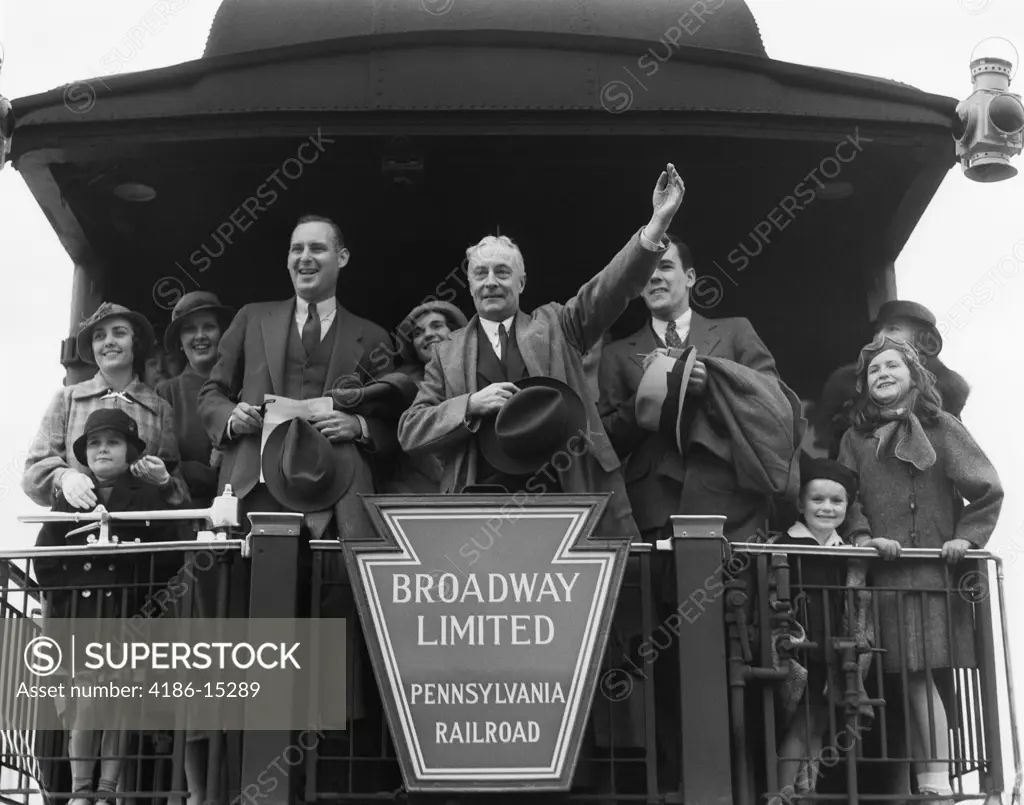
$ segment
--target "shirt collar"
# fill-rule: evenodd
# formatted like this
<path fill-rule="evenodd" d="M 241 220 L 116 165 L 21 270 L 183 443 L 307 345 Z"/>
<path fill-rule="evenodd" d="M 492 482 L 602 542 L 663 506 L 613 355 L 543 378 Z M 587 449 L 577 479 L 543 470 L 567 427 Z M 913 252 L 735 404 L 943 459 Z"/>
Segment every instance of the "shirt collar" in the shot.
<path fill-rule="evenodd" d="M 481 318 L 480 322 L 489 338 L 493 339 L 497 337 L 499 325 L 504 324 L 507 334 L 511 334 L 513 324 L 515 317 L 515 313 L 504 321 L 498 322 Z"/>
<path fill-rule="evenodd" d="M 336 297 L 332 296 L 317 303 L 316 307 L 319 318 L 323 319 L 336 312 L 337 307 L 337 301 Z M 296 296 L 296 308 L 298 312 L 300 309 L 303 314 L 308 315 L 308 309 L 309 303 Z"/>
<path fill-rule="evenodd" d="M 792 537 L 800 539 L 807 539 L 818 543 L 818 539 L 804 522 L 797 522 L 788 529 L 787 533 Z M 822 545 L 825 547 L 842 547 L 845 543 L 834 529 Z"/>
<path fill-rule="evenodd" d="M 689 330 L 691 324 L 692 314 L 692 308 L 688 308 L 680 317 L 675 320 L 676 328 L 677 332 L 681 333 Z M 660 335 L 666 331 L 668 322 L 657 318 L 652 318 L 653 325 L 656 331 Z"/>

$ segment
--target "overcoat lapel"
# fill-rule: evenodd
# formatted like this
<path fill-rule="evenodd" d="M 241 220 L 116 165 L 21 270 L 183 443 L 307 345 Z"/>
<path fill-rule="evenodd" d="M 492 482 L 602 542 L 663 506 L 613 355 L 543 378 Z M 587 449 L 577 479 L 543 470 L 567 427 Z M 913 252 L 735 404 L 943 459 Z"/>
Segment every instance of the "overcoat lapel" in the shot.
<path fill-rule="evenodd" d="M 534 349 L 533 339 L 527 338 L 527 333 L 531 323 L 530 317 L 520 310 L 517 314 L 514 322 L 516 343 L 529 377 L 544 376 L 548 374 L 548 370 L 541 367 L 538 357 Z"/>
<path fill-rule="evenodd" d="M 289 326 L 294 326 L 294 309 L 295 303 L 294 299 L 283 301 L 273 306 L 261 323 L 261 327 L 266 354 L 268 370 L 271 378 L 271 389 L 274 394 L 283 394 L 287 341 L 289 334 Z"/>
<path fill-rule="evenodd" d="M 699 356 L 706 356 L 711 355 L 714 348 L 719 342 L 720 338 L 717 333 L 717 322 L 705 318 L 694 312 L 691 316 L 690 330 L 687 337 L 687 346 L 695 346 Z"/>
<path fill-rule="evenodd" d="M 480 327 L 478 315 L 474 315 L 467 327 L 461 330 L 465 340 L 463 347 L 463 376 L 465 392 L 471 394 L 479 390 L 477 383 L 477 368 L 479 352 L 478 338 Z"/>
<path fill-rule="evenodd" d="M 341 378 L 354 375 L 363 352 L 362 337 L 362 327 L 356 318 L 338 303 L 334 325 L 335 333 L 335 341 L 325 381 L 325 393 Z M 367 375 L 373 375 L 373 366 L 364 366 Z"/>
<path fill-rule="evenodd" d="M 111 488 L 110 499 L 104 504 L 108 511 L 122 511 L 131 510 L 138 486 L 143 482 L 138 481 L 129 473 L 124 473 L 115 480 Z"/>

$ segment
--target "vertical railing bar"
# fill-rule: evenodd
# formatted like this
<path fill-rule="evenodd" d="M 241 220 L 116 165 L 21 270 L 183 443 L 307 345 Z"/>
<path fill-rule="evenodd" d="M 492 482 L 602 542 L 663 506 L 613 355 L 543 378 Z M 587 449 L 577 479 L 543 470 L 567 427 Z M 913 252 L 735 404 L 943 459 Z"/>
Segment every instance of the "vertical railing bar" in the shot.
<path fill-rule="evenodd" d="M 760 641 L 761 667 L 769 667 L 772 659 L 770 643 L 773 626 L 769 594 L 770 576 L 769 569 L 771 554 L 762 554 L 757 557 L 757 601 L 759 630 L 768 638 Z M 778 777 L 778 748 L 775 735 L 775 723 L 774 696 L 770 686 L 761 685 L 762 710 L 764 719 L 766 771 L 768 791 L 777 794 L 782 790 Z M 745 752 L 739 750 L 737 754 L 739 762 L 744 762 Z M 787 568 L 790 557 L 786 554 Z"/>
<path fill-rule="evenodd" d="M 903 596 L 904 590 L 900 588 L 893 591 L 896 598 L 898 624 L 895 630 L 900 660 L 901 692 L 901 704 L 904 716 L 904 735 L 903 756 L 900 760 L 902 764 L 906 766 L 909 774 L 910 765 L 913 761 L 913 753 L 912 749 L 913 735 L 911 724 L 909 692 L 909 678 L 907 667 L 906 647 L 903 633 L 905 625 L 904 601 Z"/>
<path fill-rule="evenodd" d="M 919 592 L 921 611 L 921 646 L 927 692 L 928 736 L 928 756 L 924 762 L 930 764 L 938 761 L 937 740 L 937 726 L 935 718 L 933 691 L 937 691 L 933 675 L 926 639 L 930 610 L 930 593 L 923 590 Z M 952 654 L 952 646 L 949 653 Z"/>
<path fill-rule="evenodd" d="M 648 672 L 643 672 L 643 682 L 645 717 L 645 744 L 644 751 L 646 770 L 646 793 L 649 799 L 657 796 L 659 792 L 657 738 L 657 716 L 655 704 L 655 671 L 652 663 Z M 653 630 L 653 589 L 652 552 L 644 552 L 639 555 L 640 571 L 641 631 L 642 635 L 651 635 Z M 617 791 L 614 782 L 614 765 L 615 741 L 611 739 L 613 794 Z M 676 662 L 674 655 L 670 660 L 661 660 Z"/>
<path fill-rule="evenodd" d="M 949 565 L 945 564 L 945 591 L 946 626 L 951 686 L 951 701 L 948 710 L 952 711 L 952 724 L 947 713 L 947 743 L 951 748 L 948 775 L 957 779 L 961 794 L 963 791 L 963 778 L 967 763 L 959 760 L 966 754 L 961 735 L 959 706 L 960 702 L 958 686 L 957 671 L 959 665 L 957 653 L 957 645 L 953 637 L 954 600 L 952 590 L 952 578 Z M 951 731 L 953 740 L 948 740 Z"/>

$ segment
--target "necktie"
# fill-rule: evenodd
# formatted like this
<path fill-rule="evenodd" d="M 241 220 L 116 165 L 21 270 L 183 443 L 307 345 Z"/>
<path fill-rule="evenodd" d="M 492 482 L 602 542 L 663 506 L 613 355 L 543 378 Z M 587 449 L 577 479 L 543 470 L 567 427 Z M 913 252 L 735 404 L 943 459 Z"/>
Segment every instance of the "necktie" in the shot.
<path fill-rule="evenodd" d="M 500 324 L 498 330 L 500 353 L 499 358 L 503 364 L 506 360 L 508 352 L 508 333 L 504 324 Z"/>
<path fill-rule="evenodd" d="M 667 348 L 682 349 L 683 347 L 683 343 L 678 334 L 675 321 L 669 321 L 666 326 L 665 341 Z"/>
<path fill-rule="evenodd" d="M 311 303 L 308 308 L 308 317 L 303 326 L 301 335 L 303 346 L 307 355 L 312 355 L 321 340 L 321 323 L 317 312 L 316 305 Z"/>

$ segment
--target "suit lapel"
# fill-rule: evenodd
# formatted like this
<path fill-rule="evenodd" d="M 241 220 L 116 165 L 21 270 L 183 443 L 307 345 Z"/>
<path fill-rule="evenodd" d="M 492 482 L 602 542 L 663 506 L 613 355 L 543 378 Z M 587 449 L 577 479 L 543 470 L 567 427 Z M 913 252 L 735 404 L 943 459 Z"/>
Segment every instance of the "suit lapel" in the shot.
<path fill-rule="evenodd" d="M 463 349 L 463 359 L 462 374 L 463 387 L 469 395 L 478 391 L 477 374 L 479 351 L 478 341 L 480 328 L 479 317 L 474 315 L 467 327 L 457 333 L 464 338 Z"/>
<path fill-rule="evenodd" d="M 268 367 L 271 378 L 271 386 L 273 394 L 282 394 L 284 387 L 284 374 L 286 358 L 287 340 L 290 334 L 289 326 L 294 326 L 294 317 L 295 299 L 274 304 L 262 322 L 261 326 Z"/>
<path fill-rule="evenodd" d="M 705 318 L 693 312 L 691 316 L 690 330 L 687 339 L 687 345 L 696 347 L 698 356 L 709 356 L 720 341 L 717 331 L 717 322 Z"/>
<path fill-rule="evenodd" d="M 325 381 L 325 393 L 341 377 L 353 375 L 363 354 L 362 335 L 362 327 L 358 319 L 338 303 L 334 325 L 335 331 L 335 341 Z M 364 367 L 368 375 L 372 373 L 372 367 Z"/>
<path fill-rule="evenodd" d="M 653 352 L 658 346 L 651 323 L 649 322 L 631 338 L 629 344 L 632 351 L 628 358 L 643 372 L 643 356 Z"/>

